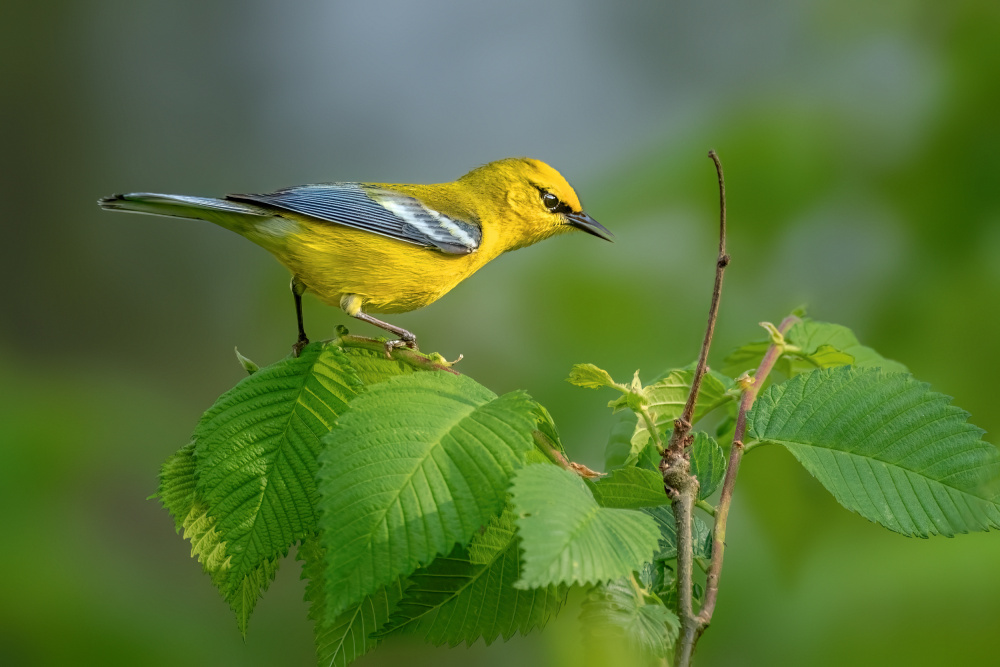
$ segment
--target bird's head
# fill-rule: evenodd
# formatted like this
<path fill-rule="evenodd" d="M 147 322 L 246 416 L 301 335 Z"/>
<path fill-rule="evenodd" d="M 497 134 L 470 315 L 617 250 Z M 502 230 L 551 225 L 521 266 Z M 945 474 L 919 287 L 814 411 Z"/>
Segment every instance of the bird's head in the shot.
<path fill-rule="evenodd" d="M 561 174 L 545 163 L 531 158 L 509 158 L 485 165 L 467 174 L 461 180 L 469 180 L 483 190 L 491 191 L 499 206 L 506 210 L 504 225 L 511 228 L 503 230 L 510 241 L 507 251 L 526 246 L 562 232 L 578 229 L 609 241 L 614 240 L 611 232 L 584 212 L 577 194 Z"/>

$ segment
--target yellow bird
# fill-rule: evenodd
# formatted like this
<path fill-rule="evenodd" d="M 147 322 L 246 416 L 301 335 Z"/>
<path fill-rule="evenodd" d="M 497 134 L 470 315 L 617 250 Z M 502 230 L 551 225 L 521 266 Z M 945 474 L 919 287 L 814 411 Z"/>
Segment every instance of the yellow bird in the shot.
<path fill-rule="evenodd" d="M 528 158 L 509 158 L 483 165 L 452 182 L 426 185 L 338 182 L 291 187 L 267 194 L 233 194 L 220 199 L 150 193 L 117 194 L 98 201 L 104 209 L 206 220 L 235 232 L 266 249 L 292 272 L 291 286 L 297 314 L 298 339 L 292 350 L 297 354 L 308 341 L 304 329 L 301 304 L 302 294 L 309 289 L 325 302 L 343 309 L 347 314 L 388 331 L 399 338 L 386 342 L 386 351 L 403 346 L 416 349 L 416 337 L 408 331 L 373 317 L 371 313 L 401 313 L 431 304 L 498 255 L 535 243 L 562 232 L 577 228 L 611 242 L 613 234 L 583 211 L 575 191 L 555 169 L 540 161 Z"/>

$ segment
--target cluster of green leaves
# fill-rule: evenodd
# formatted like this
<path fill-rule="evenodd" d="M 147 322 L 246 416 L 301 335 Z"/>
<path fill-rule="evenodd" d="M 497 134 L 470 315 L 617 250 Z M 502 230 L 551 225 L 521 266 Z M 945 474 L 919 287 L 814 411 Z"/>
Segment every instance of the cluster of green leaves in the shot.
<path fill-rule="evenodd" d="M 765 444 L 782 444 L 847 508 L 894 531 L 911 536 L 950 535 L 1000 526 L 1000 455 L 994 446 L 981 440 L 982 431 L 966 421 L 969 414 L 949 404 L 951 400 L 912 378 L 905 367 L 862 345 L 848 328 L 802 317 L 784 335 L 767 323 L 769 338 L 739 347 L 724 360 L 721 372 L 710 371 L 704 378 L 693 416 L 694 438 L 690 451 L 691 471 L 699 480 L 699 504 L 712 518 L 715 509 L 707 502 L 716 491 L 726 471 L 725 449 L 731 446 L 740 393 L 772 344 L 781 352 L 764 388 L 747 416 L 746 450 Z M 625 579 L 597 585 L 588 590 L 583 620 L 604 624 L 603 632 L 616 632 L 653 656 L 666 656 L 669 645 L 664 643 L 676 630 L 676 549 L 674 517 L 663 501 L 660 455 L 687 400 L 694 366 L 669 370 L 644 387 L 637 373 L 629 383 L 617 383 L 607 372 L 588 363 L 574 367 L 569 382 L 588 388 L 611 388 L 620 394 L 607 404 L 618 416 L 605 451 L 608 476 L 593 485 L 598 504 L 608 507 L 638 507 L 656 519 L 663 541 L 653 560 L 633 575 L 630 587 Z M 693 524 L 695 561 L 703 566 L 711 556 L 711 528 L 697 515 Z M 700 598 L 704 589 L 695 582 L 695 599 Z M 666 611 L 652 610 L 659 603 Z"/>
<path fill-rule="evenodd" d="M 221 397 L 198 423 L 193 438 L 162 466 L 158 496 L 191 546 L 193 553 L 235 614 L 244 635 L 254 606 L 276 575 L 280 561 L 294 545 L 301 565 L 320 665 L 346 665 L 373 648 L 384 636 L 413 633 L 436 645 L 494 641 L 543 626 L 563 607 L 570 586 L 620 579 L 653 559 L 660 533 L 653 518 L 633 509 L 606 509 L 600 513 L 589 484 L 548 457 L 562 447 L 547 412 L 522 391 L 497 396 L 470 378 L 444 370 L 425 370 L 433 365 L 387 359 L 381 350 L 341 343 L 308 345 L 301 353 L 262 369 L 241 358 L 250 375 Z M 536 447 L 536 438 L 544 438 L 548 455 Z"/>
<path fill-rule="evenodd" d="M 607 446 L 608 473 L 593 480 L 568 463 L 549 413 L 521 390 L 498 396 L 471 379 L 411 357 L 390 360 L 380 351 L 345 340 L 307 346 L 301 354 L 261 369 L 241 358 L 250 375 L 221 397 L 201 419 L 191 441 L 162 465 L 158 495 L 245 633 L 251 612 L 291 547 L 298 549 L 320 665 L 347 665 L 387 636 L 410 632 L 436 645 L 494 641 L 543 626 L 561 609 L 572 586 L 584 589 L 581 619 L 591 637 L 617 637 L 648 657 L 667 658 L 676 635 L 676 527 L 658 467 L 661 451 L 689 393 L 693 369 L 672 369 L 644 387 L 637 376 L 623 384 L 590 363 L 574 367 L 569 380 L 576 385 L 617 391 L 609 407 L 621 415 Z M 723 479 L 742 380 L 735 377 L 759 362 L 769 344 L 780 346 L 779 377 L 761 393 L 748 418 L 748 448 L 763 443 L 783 444 L 844 506 L 891 529 L 909 535 L 951 534 L 1000 526 L 997 490 L 1000 456 L 958 408 L 867 347 L 843 327 L 803 319 L 783 336 L 771 327 L 771 339 L 741 347 L 726 359 L 724 372 L 706 374 L 695 412 L 690 468 L 699 481 L 699 504 L 710 516 L 694 518 L 694 559 L 703 565 L 711 558 L 711 499 Z"/>
<path fill-rule="evenodd" d="M 693 368 L 669 370 L 646 386 L 641 383 L 638 370 L 629 383 L 616 383 L 609 373 L 591 364 L 579 364 L 572 369 L 569 381 L 583 388 L 613 388 L 619 395 L 607 404 L 619 417 L 612 430 L 606 450 L 607 476 L 591 484 L 596 500 L 602 507 L 638 509 L 654 521 L 658 532 L 658 548 L 651 559 L 625 577 L 593 584 L 588 588 L 581 612 L 581 621 L 588 629 L 588 636 L 623 639 L 638 654 L 661 659 L 671 656 L 679 628 L 676 606 L 677 529 L 659 468 L 662 450 L 669 438 L 674 420 L 682 415 L 694 373 Z M 704 501 L 717 490 L 725 474 L 726 462 L 723 450 L 715 438 L 703 430 L 695 430 L 690 450 L 691 471 L 699 480 L 699 500 Z M 723 408 L 734 406 L 737 394 L 731 378 L 712 372 L 705 375 L 694 412 L 693 425 L 700 426 Z M 712 538 L 710 525 L 696 516 L 692 527 L 695 559 L 704 565 L 711 556 Z"/>

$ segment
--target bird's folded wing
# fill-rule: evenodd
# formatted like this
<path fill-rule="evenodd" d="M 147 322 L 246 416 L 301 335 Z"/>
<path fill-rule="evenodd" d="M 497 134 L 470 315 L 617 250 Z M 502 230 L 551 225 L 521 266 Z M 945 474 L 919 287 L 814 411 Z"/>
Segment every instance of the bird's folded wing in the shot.
<path fill-rule="evenodd" d="M 477 249 L 481 240 L 481 229 L 477 224 L 452 218 L 425 206 L 417 199 L 389 190 L 356 183 L 332 183 L 298 186 L 266 194 L 235 194 L 225 197 L 230 200 L 255 203 L 289 211 L 324 221 L 335 223 L 424 247 L 435 248 L 450 254 L 469 254 Z"/>

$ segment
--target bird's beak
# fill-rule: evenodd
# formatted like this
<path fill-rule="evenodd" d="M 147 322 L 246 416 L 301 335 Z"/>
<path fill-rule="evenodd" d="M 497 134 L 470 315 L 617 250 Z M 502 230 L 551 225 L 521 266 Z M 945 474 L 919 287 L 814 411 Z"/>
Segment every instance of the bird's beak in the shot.
<path fill-rule="evenodd" d="M 577 213 L 568 213 L 564 215 L 568 220 L 570 225 L 574 227 L 608 241 L 613 242 L 614 236 L 609 230 L 585 213 L 581 211 Z"/>

